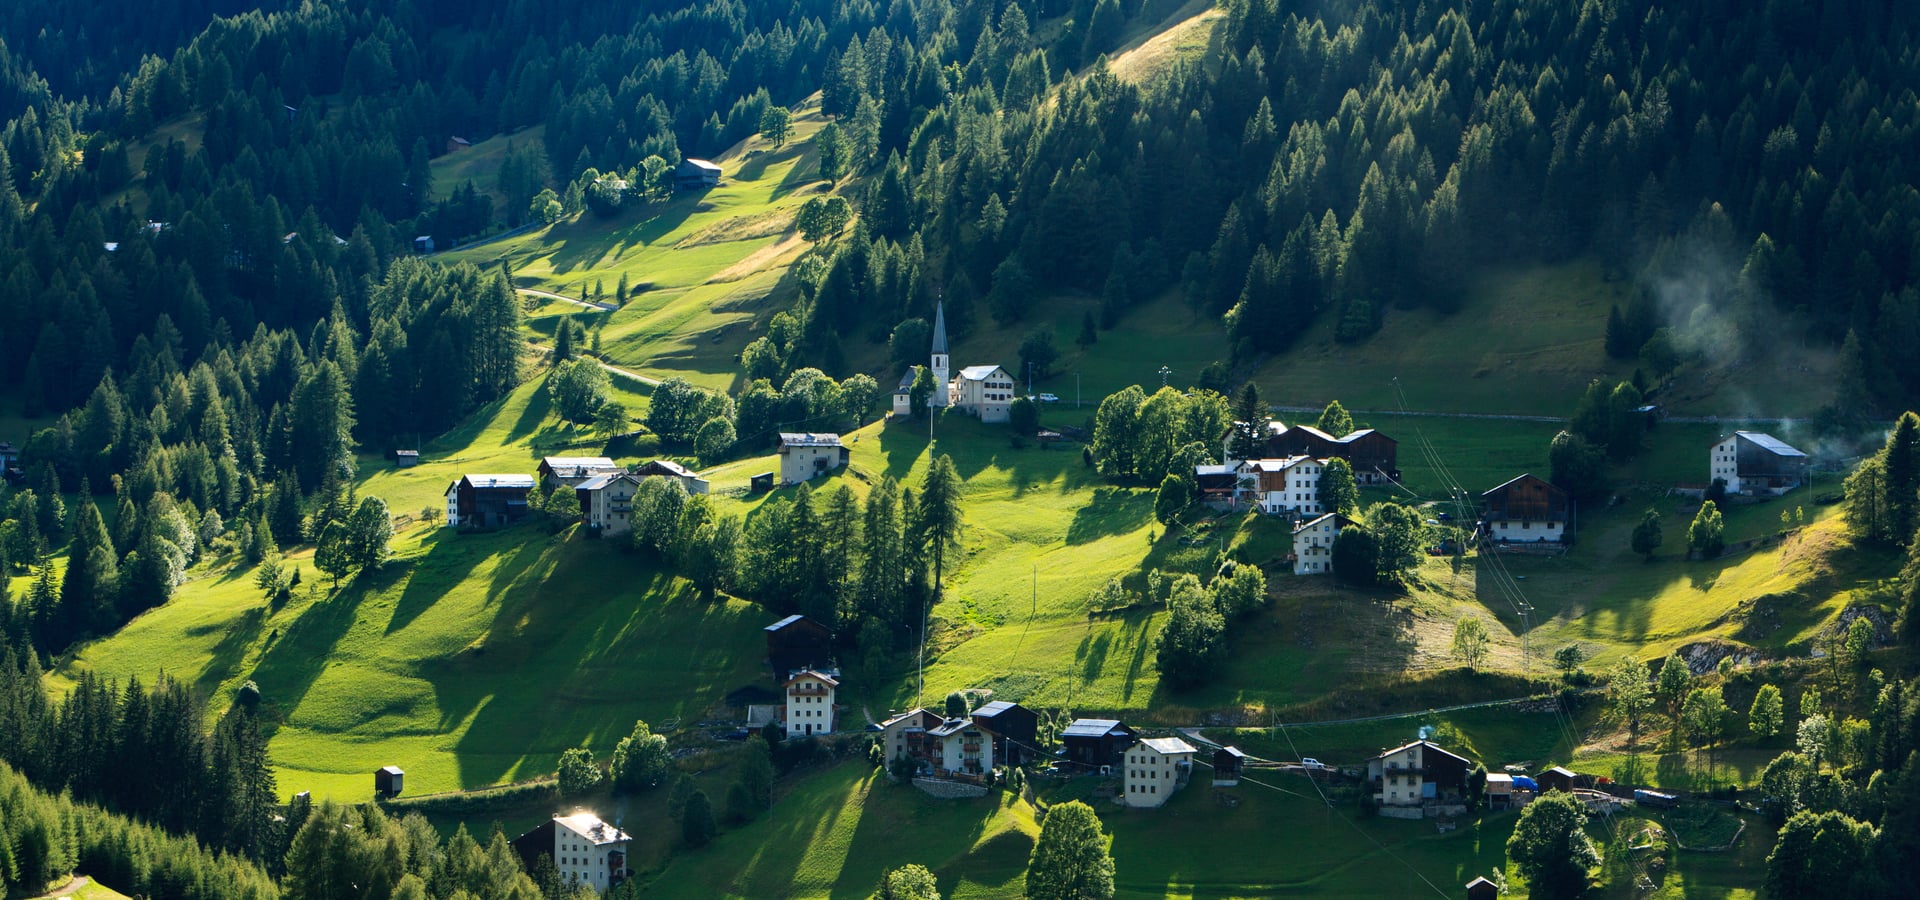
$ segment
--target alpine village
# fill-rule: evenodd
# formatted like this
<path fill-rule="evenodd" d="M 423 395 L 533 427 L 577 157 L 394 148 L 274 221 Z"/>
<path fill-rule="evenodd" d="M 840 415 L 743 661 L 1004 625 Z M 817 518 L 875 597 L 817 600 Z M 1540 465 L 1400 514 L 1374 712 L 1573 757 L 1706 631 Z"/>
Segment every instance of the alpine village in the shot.
<path fill-rule="evenodd" d="M 1366 898 L 1907 898 L 1920 896 L 1920 116 L 1920 4 L 1890 0 L 158 0 L 8 0 L 0 26 L 0 900 L 344 900 Z"/>

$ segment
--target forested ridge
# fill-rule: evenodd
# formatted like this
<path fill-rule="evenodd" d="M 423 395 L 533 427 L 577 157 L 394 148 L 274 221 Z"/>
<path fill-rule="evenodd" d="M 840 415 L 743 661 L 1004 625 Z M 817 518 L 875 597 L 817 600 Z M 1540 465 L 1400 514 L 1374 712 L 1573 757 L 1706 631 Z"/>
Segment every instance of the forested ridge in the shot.
<path fill-rule="evenodd" d="M 867 416 L 881 376 L 850 370 L 847 342 L 892 343 L 896 362 L 919 362 L 935 298 L 956 341 L 990 318 L 1012 326 L 1063 294 L 1099 296 L 1098 328 L 1125 328 L 1129 309 L 1172 291 L 1227 326 L 1235 365 L 1285 351 L 1318 322 L 1344 342 L 1366 341 L 1395 309 L 1425 306 L 1466 316 L 1469 284 L 1487 266 L 1591 257 L 1636 287 L 1608 325 L 1607 352 L 1662 374 L 1689 359 L 1756 360 L 1787 339 L 1838 351 L 1837 412 L 1907 405 L 1920 389 L 1920 208 L 1918 11 L 1891 0 L 1797 3 L 1481 0 L 1458 5 L 1228 0 L 1214 48 L 1147 77 L 1119 78 L 1104 56 L 1174 12 L 1173 0 L 717 0 L 671 4 L 530 0 L 128 4 L 31 0 L 0 13 L 0 307 L 0 398 L 36 421 L 24 447 L 25 484 L 0 489 L 0 575 L 33 574 L 28 596 L 0 599 L 0 633 L 17 646 L 7 677 L 163 602 L 207 553 L 263 560 L 351 525 L 355 452 L 417 444 L 504 396 L 533 374 L 510 274 L 409 258 L 413 235 L 453 242 L 540 217 L 599 215 L 608 198 L 656 203 L 667 170 L 686 156 L 714 155 L 761 131 L 767 112 L 819 95 L 818 175 L 841 189 L 858 215 L 850 235 L 817 244 L 791 274 L 797 302 L 773 313 L 741 357 L 744 388 L 731 398 L 670 382 L 646 421 L 670 448 L 718 459 L 785 422 Z M 803 491 L 743 525 L 678 496 L 648 496 L 658 515 L 635 539 L 701 583 L 850 625 L 862 617 L 897 631 L 937 587 L 918 558 L 951 542 L 929 518 L 928 486 L 886 485 L 866 501 Z M 136 795 L 50 745 L 26 740 L 4 756 L 35 783 L 278 865 L 217 791 L 201 806 Z M 78 734 L 163 698 L 199 722 L 184 687 L 85 685 L 64 707 Z M 436 196 L 429 164 L 455 136 L 476 140 L 515 135 L 496 177 Z M 241 711 L 213 732 L 176 735 L 182 753 L 252 758 Z M 1197 432 L 1138 470 L 1160 475 L 1207 437 Z M 57 721 L 15 692 L 14 723 Z"/>

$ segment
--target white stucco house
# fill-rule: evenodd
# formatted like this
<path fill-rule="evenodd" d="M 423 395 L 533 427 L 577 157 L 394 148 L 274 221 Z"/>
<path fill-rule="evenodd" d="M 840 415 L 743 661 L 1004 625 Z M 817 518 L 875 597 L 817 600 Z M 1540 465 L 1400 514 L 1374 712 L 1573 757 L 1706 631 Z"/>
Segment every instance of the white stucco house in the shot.
<path fill-rule="evenodd" d="M 965 367 L 950 384 L 950 405 L 975 417 L 986 423 L 1000 423 L 1009 421 L 1011 404 L 1015 398 L 1015 384 L 1011 375 L 997 364 Z"/>
<path fill-rule="evenodd" d="M 913 384 L 917 379 L 919 367 L 908 367 L 903 374 L 892 396 L 891 412 L 894 417 L 901 418 L 911 417 L 913 411 L 911 397 Z"/>
<path fill-rule="evenodd" d="M 839 679 L 836 674 L 809 668 L 793 674 L 784 684 L 786 696 L 784 715 L 786 735 L 791 738 L 831 733 L 836 729 L 835 701 Z"/>
<path fill-rule="evenodd" d="M 547 822 L 513 840 L 511 844 L 530 872 L 542 856 L 550 857 L 563 883 L 577 883 L 604 892 L 622 883 L 629 875 L 627 860 L 631 836 L 588 811 L 565 816 L 555 815 Z"/>
<path fill-rule="evenodd" d="M 1351 524 L 1351 519 L 1336 513 L 1326 513 L 1298 524 L 1293 528 L 1293 572 L 1297 575 L 1326 574 L 1332 572 L 1332 560 L 1333 546 L 1339 532 Z"/>
<path fill-rule="evenodd" d="M 1179 737 L 1144 739 L 1125 751 L 1122 775 L 1122 789 L 1115 798 L 1124 805 L 1134 807 L 1157 807 L 1163 805 L 1171 795 L 1186 784 L 1191 773 L 1195 748 Z"/>
<path fill-rule="evenodd" d="M 631 529 L 630 517 L 633 500 L 642 478 L 634 473 L 618 472 L 594 476 L 576 485 L 575 489 L 584 520 L 590 529 L 604 536 L 611 536 L 626 533 Z"/>
<path fill-rule="evenodd" d="M 937 745 L 936 768 L 944 773 L 980 776 L 991 770 L 994 760 L 993 744 L 991 739 L 971 717 L 946 719 L 938 726 L 928 731 L 928 737 Z"/>
<path fill-rule="evenodd" d="M 780 433 L 779 459 L 781 484 L 797 484 L 844 466 L 850 458 L 850 449 L 843 444 L 840 435 L 821 433 Z"/>
<path fill-rule="evenodd" d="M 1241 466 L 1242 477 L 1251 476 L 1254 502 L 1260 511 L 1270 514 L 1288 514 L 1296 518 L 1312 518 L 1323 514 L 1319 486 L 1327 460 L 1305 456 L 1243 461 Z"/>

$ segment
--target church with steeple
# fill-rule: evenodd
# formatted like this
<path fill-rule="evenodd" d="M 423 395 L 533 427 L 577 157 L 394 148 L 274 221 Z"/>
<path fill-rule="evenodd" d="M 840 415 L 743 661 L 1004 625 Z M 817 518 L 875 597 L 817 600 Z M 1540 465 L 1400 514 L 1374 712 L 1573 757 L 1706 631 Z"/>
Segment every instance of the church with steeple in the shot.
<path fill-rule="evenodd" d="M 1009 422 L 1011 404 L 1015 397 L 1015 383 L 1011 375 L 998 365 L 972 366 L 961 369 L 957 375 L 952 372 L 944 315 L 944 303 L 936 305 L 928 373 L 935 388 L 926 402 L 933 408 L 947 407 L 972 415 L 986 423 Z M 906 418 L 912 415 L 911 391 L 919 370 L 915 366 L 904 373 L 894 392 L 893 413 L 895 417 Z"/>

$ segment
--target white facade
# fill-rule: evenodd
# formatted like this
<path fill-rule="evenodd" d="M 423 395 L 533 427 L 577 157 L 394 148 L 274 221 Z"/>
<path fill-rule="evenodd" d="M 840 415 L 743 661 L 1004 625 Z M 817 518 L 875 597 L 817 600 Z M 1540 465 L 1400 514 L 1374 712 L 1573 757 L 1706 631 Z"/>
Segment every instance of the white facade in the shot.
<path fill-rule="evenodd" d="M 641 479 L 629 472 L 610 475 L 597 476 L 582 483 L 576 489 L 580 495 L 583 517 L 589 526 L 606 537 L 626 533 L 631 529 L 630 517 L 632 502 Z"/>
<path fill-rule="evenodd" d="M 893 393 L 892 408 L 892 414 L 896 417 L 906 418 L 912 416 L 911 394 L 913 385 L 918 375 L 918 367 L 911 367 L 906 370 Z"/>
<path fill-rule="evenodd" d="M 913 755 L 921 742 L 908 736 L 914 733 L 923 733 L 939 727 L 942 723 L 942 717 L 938 714 L 923 708 L 916 708 L 911 711 L 893 716 L 881 723 L 883 749 L 888 763 L 903 755 Z"/>
<path fill-rule="evenodd" d="M 1709 485 L 1715 480 L 1725 481 L 1725 490 L 1730 494 L 1736 494 L 1741 492 L 1737 461 L 1739 439 L 1737 435 L 1731 435 L 1712 447 L 1711 453 Z"/>
<path fill-rule="evenodd" d="M 445 494 L 445 512 L 444 525 L 448 527 L 456 527 L 461 524 L 458 497 L 459 481 L 450 485 Z"/>
<path fill-rule="evenodd" d="M 976 417 L 986 423 L 999 423 L 1009 421 L 1011 404 L 1015 398 L 1015 384 L 1012 377 L 999 365 L 966 367 L 950 384 L 950 402 L 953 407 Z"/>
<path fill-rule="evenodd" d="M 1327 460 L 1303 456 L 1280 459 L 1251 460 L 1243 463 L 1243 471 L 1255 479 L 1254 498 L 1257 508 L 1268 514 L 1289 514 L 1298 518 L 1310 518 L 1323 515 L 1319 485 Z"/>
<path fill-rule="evenodd" d="M 1143 740 L 1125 752 L 1123 762 L 1122 789 L 1116 798 L 1124 805 L 1134 807 L 1157 807 L 1163 805 L 1173 793 L 1185 784 L 1191 772 L 1195 748 L 1180 738 L 1157 738 Z"/>
<path fill-rule="evenodd" d="M 786 682 L 785 731 L 789 738 L 831 733 L 835 730 L 835 699 L 838 680 L 830 675 L 814 670 L 806 670 L 796 674 Z"/>
<path fill-rule="evenodd" d="M 1324 574 L 1332 571 L 1333 546 L 1339 532 L 1349 524 L 1349 520 L 1337 514 L 1328 513 L 1295 526 L 1293 533 L 1294 575 Z"/>
<path fill-rule="evenodd" d="M 993 744 L 991 738 L 970 718 L 947 719 L 937 728 L 930 731 L 928 735 L 939 743 L 938 768 L 945 773 L 982 776 L 993 768 Z"/>
<path fill-rule="evenodd" d="M 630 836 L 589 813 L 580 813 L 570 816 L 554 818 L 555 844 L 552 855 L 563 884 L 577 877 L 580 883 L 604 892 L 624 876 L 626 868 L 626 853 Z"/>
<path fill-rule="evenodd" d="M 782 484 L 797 484 L 843 466 L 847 462 L 848 450 L 836 434 L 784 433 L 781 435 L 780 460 L 780 476 Z"/>
<path fill-rule="evenodd" d="M 1536 520 L 1496 520 L 1488 523 L 1488 531 L 1495 541 L 1514 543 L 1560 542 L 1565 534 L 1565 523 L 1552 521 Z"/>

